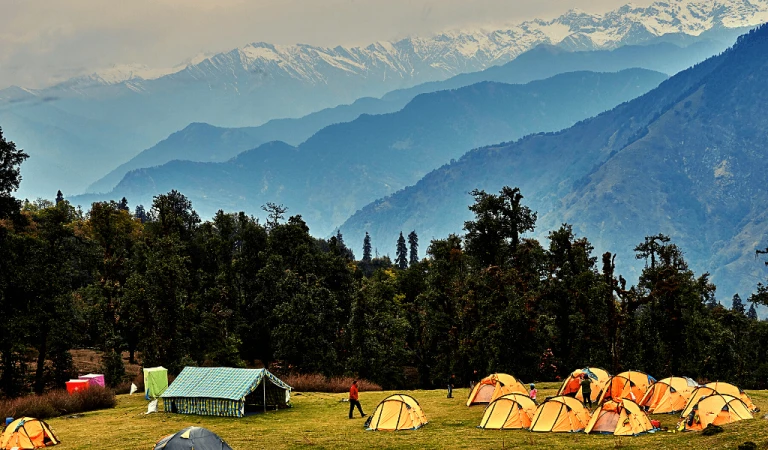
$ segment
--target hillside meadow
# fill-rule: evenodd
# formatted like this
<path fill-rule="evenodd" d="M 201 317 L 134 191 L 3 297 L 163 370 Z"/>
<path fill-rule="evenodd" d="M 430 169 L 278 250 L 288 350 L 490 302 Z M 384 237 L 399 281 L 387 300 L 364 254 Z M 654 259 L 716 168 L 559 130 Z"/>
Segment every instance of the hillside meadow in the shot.
<path fill-rule="evenodd" d="M 763 412 L 756 414 L 756 419 L 724 426 L 724 432 L 707 438 L 699 433 L 660 432 L 634 437 L 615 438 L 611 436 L 576 434 L 541 434 L 524 431 L 484 431 L 476 428 L 483 413 L 483 406 L 468 408 L 464 404 L 468 389 L 456 389 L 454 399 L 447 399 L 445 390 L 405 391 L 420 402 L 431 423 L 419 430 L 396 432 L 368 432 L 363 429 L 364 418 L 347 419 L 348 403 L 341 401 L 347 394 L 294 393 L 292 409 L 252 415 L 239 419 L 190 416 L 162 413 L 143 415 L 147 403 L 141 395 L 119 396 L 117 408 L 88 413 L 76 418 L 56 418 L 48 421 L 62 441 L 58 449 L 97 449 L 106 450 L 151 449 L 153 444 L 162 437 L 191 425 L 205 427 L 217 433 L 236 450 L 306 448 L 358 449 L 363 448 L 425 448 L 484 449 L 522 448 L 576 449 L 609 448 L 677 449 L 736 448 L 746 441 L 755 442 L 759 448 L 768 448 L 768 421 L 762 418 L 768 408 L 768 391 L 747 391 Z M 371 414 L 377 403 L 393 392 L 361 392 L 361 401 L 366 413 Z M 558 383 L 542 383 L 538 385 L 541 398 L 555 394 Z M 677 416 L 659 415 L 654 417 L 672 430 L 677 420 Z"/>

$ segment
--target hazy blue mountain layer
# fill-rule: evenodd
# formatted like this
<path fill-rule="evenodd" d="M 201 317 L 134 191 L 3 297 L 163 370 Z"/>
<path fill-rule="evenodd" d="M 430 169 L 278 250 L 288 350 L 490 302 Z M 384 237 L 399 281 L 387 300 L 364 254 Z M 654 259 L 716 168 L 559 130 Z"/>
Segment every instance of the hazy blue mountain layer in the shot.
<path fill-rule="evenodd" d="M 209 163 L 174 161 L 161 166 L 130 172 L 112 192 L 104 195 L 75 197 L 72 202 L 86 204 L 97 199 L 127 197 L 132 204 L 149 204 L 153 195 L 176 189 L 190 197 L 198 211 L 208 217 L 218 209 L 248 211 L 255 214 L 265 202 L 283 203 L 294 213 L 302 214 L 314 233 L 326 234 L 364 204 L 415 182 L 431 169 L 462 154 L 465 150 L 485 143 L 509 140 L 534 132 L 558 130 L 647 92 L 667 77 L 663 74 L 642 69 L 630 69 L 616 73 L 574 72 L 523 85 L 514 85 L 486 82 L 451 91 L 442 91 L 418 96 L 399 112 L 381 115 L 363 115 L 351 122 L 333 125 L 325 128 L 297 147 L 280 142 L 267 144 L 241 154 L 226 163 Z"/>

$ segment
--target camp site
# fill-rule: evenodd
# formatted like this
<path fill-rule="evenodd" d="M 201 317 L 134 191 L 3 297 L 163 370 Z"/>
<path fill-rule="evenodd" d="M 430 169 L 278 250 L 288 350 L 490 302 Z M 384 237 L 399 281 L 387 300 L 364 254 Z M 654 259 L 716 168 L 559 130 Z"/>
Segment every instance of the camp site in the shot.
<path fill-rule="evenodd" d="M 657 381 L 639 371 L 611 377 L 601 368 L 576 369 L 562 382 L 535 382 L 539 401 L 532 401 L 523 382 L 510 374 L 494 373 L 484 377 L 472 387 L 455 387 L 453 398 L 447 398 L 445 389 L 397 391 L 359 390 L 366 417 L 347 418 L 348 393 L 297 391 L 269 370 L 216 367 L 186 367 L 169 384 L 167 372 L 163 367 L 143 369 L 145 391 L 118 395 L 116 407 L 44 420 L 27 417 L 10 420 L 0 439 L 0 449 L 30 449 L 54 446 L 61 449 L 94 449 L 223 450 L 287 448 L 537 448 L 545 446 L 556 449 L 617 448 L 738 448 L 746 442 L 768 445 L 768 423 L 760 411 L 768 409 L 768 391 L 745 391 L 727 382 L 698 384 L 688 377 L 671 377 Z M 575 374 L 582 380 L 590 376 L 605 381 L 598 395 L 607 397 L 590 409 L 575 396 L 578 392 L 570 377 Z M 649 384 L 630 382 L 635 391 L 626 388 L 623 377 L 640 377 Z M 717 433 L 704 432 L 711 423 L 721 427 Z M 631 397 L 641 392 L 643 398 L 636 403 Z M 90 375 L 85 380 L 98 379 L 98 375 Z M 605 377 L 617 379 L 613 386 Z M 91 389 L 105 389 L 97 384 Z M 68 395 L 82 395 L 79 390 Z M 656 409 L 665 413 L 649 413 Z"/>

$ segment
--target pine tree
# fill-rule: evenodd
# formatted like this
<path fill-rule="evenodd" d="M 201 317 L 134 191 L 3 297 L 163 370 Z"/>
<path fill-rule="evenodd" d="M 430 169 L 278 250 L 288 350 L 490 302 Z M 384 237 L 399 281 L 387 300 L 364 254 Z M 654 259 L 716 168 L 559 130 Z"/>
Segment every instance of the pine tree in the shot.
<path fill-rule="evenodd" d="M 745 313 L 745 307 L 743 302 L 738 293 L 736 293 L 733 297 L 731 310 L 735 313 L 742 315 L 746 314 Z"/>
<path fill-rule="evenodd" d="M 407 249 L 405 239 L 401 231 L 397 242 L 395 263 L 400 269 L 404 270 L 408 268 Z"/>
<path fill-rule="evenodd" d="M 750 307 L 746 315 L 750 320 L 757 320 L 758 318 L 755 306 L 755 303 L 751 303 Z"/>
<path fill-rule="evenodd" d="M 57 193 L 55 201 L 56 205 L 57 205 L 64 200 L 64 197 L 62 192 L 60 191 L 62 190 L 58 190 Z"/>
<path fill-rule="evenodd" d="M 409 263 L 412 265 L 418 263 L 419 259 L 418 254 L 418 237 L 414 229 L 408 236 L 408 242 L 410 251 L 409 258 Z"/>
<path fill-rule="evenodd" d="M 135 212 L 134 217 L 138 219 L 143 223 L 147 222 L 148 218 L 147 214 L 143 205 L 137 205 L 135 209 Z"/>
<path fill-rule="evenodd" d="M 118 204 L 118 209 L 124 211 L 129 211 L 127 198 L 125 197 L 124 196 Z"/>
<path fill-rule="evenodd" d="M 368 263 L 370 263 L 372 259 L 371 252 L 372 249 L 371 244 L 371 239 L 368 232 L 366 232 L 363 244 L 363 256 L 362 261 Z"/>

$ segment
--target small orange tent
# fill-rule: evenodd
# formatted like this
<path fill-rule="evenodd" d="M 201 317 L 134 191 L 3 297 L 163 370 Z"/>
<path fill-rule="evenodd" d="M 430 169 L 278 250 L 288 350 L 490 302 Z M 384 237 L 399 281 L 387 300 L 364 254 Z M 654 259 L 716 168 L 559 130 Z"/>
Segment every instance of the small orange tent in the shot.
<path fill-rule="evenodd" d="M 616 400 L 622 398 L 626 398 L 637 402 L 641 400 L 651 385 L 655 382 L 654 378 L 642 372 L 636 371 L 626 371 L 612 377 L 608 381 L 599 398 L 599 403 L 612 399 Z"/>
<path fill-rule="evenodd" d="M 588 425 L 585 430 L 586 433 L 591 433 L 612 434 L 618 436 L 636 436 L 653 430 L 654 428 L 650 420 L 644 411 L 636 403 L 626 399 L 619 399 L 618 401 L 610 400 L 603 403 L 598 410 L 594 412 Z"/>
<path fill-rule="evenodd" d="M 584 430 L 590 420 L 590 413 L 579 400 L 572 397 L 564 396 L 557 396 L 547 400 L 539 406 L 532 420 L 530 431 L 543 432 L 578 432 Z"/>
<path fill-rule="evenodd" d="M 478 428 L 485 429 L 528 429 L 531 425 L 531 420 L 535 413 L 537 408 L 535 403 L 527 395 L 516 393 L 502 396 L 491 402 L 486 408 L 482 419 Z"/>
<path fill-rule="evenodd" d="M 12 422 L 8 425 L 0 438 L 0 449 L 5 450 L 17 449 L 22 450 L 42 448 L 59 444 L 60 442 L 48 424 L 41 420 L 28 417 L 23 417 Z"/>
<path fill-rule="evenodd" d="M 512 393 L 519 393 L 527 395 L 528 391 L 523 384 L 512 375 L 501 373 L 494 373 L 480 380 L 473 388 L 470 393 L 466 405 L 471 406 L 477 404 L 487 404 L 496 399 L 504 395 Z"/>
<path fill-rule="evenodd" d="M 754 418 L 752 414 L 742 400 L 731 395 L 715 393 L 702 398 L 692 405 L 687 414 L 683 416 L 678 429 L 682 431 L 699 431 L 705 429 L 709 424 L 720 425 L 731 423 L 736 421 L 752 419 Z"/>
<path fill-rule="evenodd" d="M 581 376 L 586 375 L 592 380 L 591 399 L 595 403 L 611 376 L 603 369 L 591 367 L 582 369 L 578 369 L 572 372 L 563 382 L 557 394 L 558 395 L 571 395 L 580 400 L 584 402 L 581 386 Z"/>
<path fill-rule="evenodd" d="M 637 403 L 651 414 L 668 413 L 676 413 L 684 410 L 694 391 L 698 386 L 696 382 L 689 378 L 685 377 L 670 377 L 658 381 L 650 387 L 643 398 Z"/>
<path fill-rule="evenodd" d="M 741 389 L 729 383 L 717 382 L 712 382 L 707 384 L 704 386 L 714 389 L 718 393 L 731 395 L 735 397 L 739 398 L 746 404 L 750 411 L 755 412 L 759 411 L 759 407 L 756 407 L 749 396 Z"/>
<path fill-rule="evenodd" d="M 416 430 L 429 423 L 420 405 L 413 397 L 403 394 L 396 394 L 388 397 L 381 401 L 364 425 L 368 431 L 387 431 Z"/>

